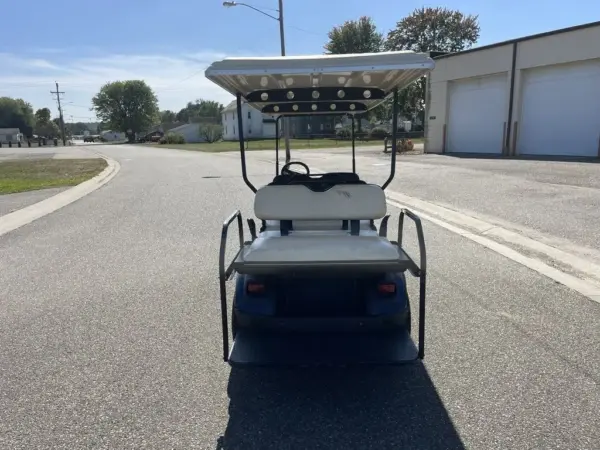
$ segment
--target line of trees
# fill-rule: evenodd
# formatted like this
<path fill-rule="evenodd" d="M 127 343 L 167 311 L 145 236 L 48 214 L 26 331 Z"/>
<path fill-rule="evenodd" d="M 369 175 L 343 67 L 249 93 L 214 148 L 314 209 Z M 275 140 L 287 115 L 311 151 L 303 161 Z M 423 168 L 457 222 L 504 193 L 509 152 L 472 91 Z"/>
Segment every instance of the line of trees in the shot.
<path fill-rule="evenodd" d="M 364 16 L 356 20 L 347 21 L 331 30 L 328 35 L 329 39 L 324 46 L 325 53 L 333 54 L 361 53 L 410 50 L 417 52 L 458 52 L 472 47 L 479 39 L 480 31 L 477 15 L 470 15 L 444 7 L 423 7 L 415 9 L 412 13 L 398 21 L 395 27 L 385 35 L 379 31 L 371 17 Z M 425 76 L 399 93 L 399 110 L 402 115 L 409 117 L 419 117 L 423 120 L 425 104 Z M 392 102 L 387 102 L 374 110 L 369 117 L 375 120 L 391 120 Z"/>
<path fill-rule="evenodd" d="M 218 102 L 209 100 L 199 99 L 194 102 L 188 102 L 186 106 L 176 113 L 170 110 L 160 110 L 157 96 L 151 87 L 143 80 L 113 81 L 104 85 L 92 100 L 94 110 L 103 123 L 112 129 L 126 133 L 131 142 L 135 139 L 136 134 L 145 132 L 157 125 L 170 125 L 179 123 L 196 122 L 203 122 L 213 125 L 220 126 L 221 118 L 221 112 L 224 106 Z M 211 128 L 208 137 L 213 138 L 215 134 L 219 135 L 218 131 Z"/>
<path fill-rule="evenodd" d="M 52 118 L 52 114 L 50 109 L 46 107 L 41 108 L 35 111 L 30 103 L 21 98 L 0 97 L 0 128 L 18 128 L 23 135 L 29 138 L 35 135 L 51 138 L 60 137 L 60 118 Z M 82 134 L 86 131 L 93 132 L 98 132 L 102 124 L 78 122 L 65 124 L 65 131 L 68 136 Z"/>

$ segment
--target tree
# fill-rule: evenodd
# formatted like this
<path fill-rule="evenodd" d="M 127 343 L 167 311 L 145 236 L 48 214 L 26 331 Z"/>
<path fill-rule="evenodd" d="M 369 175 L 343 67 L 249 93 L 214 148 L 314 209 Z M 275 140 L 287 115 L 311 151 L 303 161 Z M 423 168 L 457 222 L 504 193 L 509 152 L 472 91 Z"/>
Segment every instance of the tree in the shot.
<path fill-rule="evenodd" d="M 176 115 L 173 111 L 169 110 L 165 110 L 160 112 L 160 119 L 161 123 L 171 123 L 176 121 Z"/>
<path fill-rule="evenodd" d="M 470 48 L 479 38 L 480 28 L 478 24 L 478 16 L 466 15 L 461 12 L 443 7 L 423 7 L 415 10 L 409 15 L 396 23 L 396 28 L 388 33 L 385 46 L 389 50 L 411 50 L 417 52 L 430 52 L 434 51 L 445 52 L 456 52 Z"/>
<path fill-rule="evenodd" d="M 42 109 L 38 109 L 35 113 L 35 117 L 36 123 L 47 123 L 51 121 L 51 112 L 49 108 L 40 108 Z"/>
<path fill-rule="evenodd" d="M 67 124 L 68 127 L 70 132 L 74 135 L 81 135 L 85 133 L 85 131 L 91 131 L 86 123 L 82 122 L 74 122 L 76 123 L 71 123 Z"/>
<path fill-rule="evenodd" d="M 60 129 L 58 125 L 54 122 L 50 120 L 46 122 L 37 122 L 34 129 L 36 135 L 40 136 L 44 136 L 48 138 L 60 137 Z"/>
<path fill-rule="evenodd" d="M 194 102 L 188 102 L 185 108 L 184 108 L 177 113 L 176 117 L 177 121 L 188 122 L 193 119 L 205 122 L 214 123 L 221 123 L 221 113 L 225 106 L 220 103 L 215 101 L 200 99 L 198 99 Z"/>
<path fill-rule="evenodd" d="M 383 34 L 377 31 L 377 27 L 371 18 L 367 16 L 363 16 L 356 20 L 345 21 L 341 26 L 335 27 L 328 33 L 329 40 L 324 47 L 326 53 L 331 54 L 366 53 L 378 52 L 382 50 L 384 42 Z"/>
<path fill-rule="evenodd" d="M 35 119 L 35 125 L 34 129 L 35 133 L 39 136 L 43 136 L 51 138 L 58 137 L 60 134 L 60 122 L 58 118 L 53 121 L 51 118 L 51 112 L 49 108 L 41 108 L 36 111 L 34 115 Z"/>
<path fill-rule="evenodd" d="M 324 47 L 327 54 L 371 53 L 381 52 L 384 44 L 383 34 L 379 32 L 373 20 L 367 16 L 363 16 L 356 20 L 345 21 L 341 26 L 333 28 L 328 34 L 329 40 Z M 357 114 L 358 122 L 358 133 L 362 132 L 362 123 L 361 119 L 365 114 Z"/>
<path fill-rule="evenodd" d="M 118 81 L 105 84 L 92 100 L 97 117 L 111 128 L 125 133 L 132 132 L 128 135 L 130 141 L 133 141 L 136 132 L 144 131 L 159 119 L 158 99 L 152 89 L 142 80 L 129 80 L 127 81 Z"/>
<path fill-rule="evenodd" d="M 35 120 L 32 106 L 22 99 L 16 99 L 8 97 L 0 97 L 0 128 L 18 128 L 25 136 L 30 137 L 33 133 L 33 128 L 35 124 Z"/>
<path fill-rule="evenodd" d="M 461 12 L 443 7 L 423 7 L 414 10 L 410 15 L 397 22 L 396 27 L 388 33 L 385 45 L 385 50 L 409 50 L 426 53 L 435 51 L 442 52 L 456 52 L 470 48 L 479 38 L 480 28 L 478 22 L 478 16 L 466 15 Z M 412 85 L 400 92 L 399 104 L 401 113 L 408 116 L 412 116 L 424 113 L 426 78 L 423 77 Z"/>

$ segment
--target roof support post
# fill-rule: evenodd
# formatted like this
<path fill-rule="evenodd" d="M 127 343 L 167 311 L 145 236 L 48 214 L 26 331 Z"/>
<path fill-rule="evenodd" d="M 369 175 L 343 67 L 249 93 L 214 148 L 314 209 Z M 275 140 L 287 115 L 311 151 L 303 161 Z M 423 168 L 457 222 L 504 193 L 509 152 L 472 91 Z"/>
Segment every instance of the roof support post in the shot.
<path fill-rule="evenodd" d="M 248 180 L 246 166 L 245 152 L 244 139 L 243 126 L 242 103 L 242 97 L 240 93 L 236 93 L 236 98 L 238 122 L 239 136 L 239 140 L 241 160 L 242 173 L 243 179 L 247 186 L 256 194 L 257 190 L 253 184 Z"/>
<path fill-rule="evenodd" d="M 279 124 L 281 116 L 277 116 L 275 120 L 275 140 L 276 138 L 275 147 L 276 158 L 275 160 L 276 166 L 275 175 L 277 176 L 279 173 L 279 140 L 280 128 L 280 124 Z"/>
<path fill-rule="evenodd" d="M 351 134 L 352 136 L 352 169 L 353 173 L 356 173 L 355 151 L 355 116 L 353 113 L 351 116 L 352 120 L 351 124 L 352 124 Z"/>
<path fill-rule="evenodd" d="M 395 175 L 396 158 L 397 144 L 397 133 L 398 109 L 398 89 L 394 87 L 393 94 L 392 121 L 392 142 L 391 165 L 390 174 L 388 178 L 382 187 L 383 191 L 388 186 L 393 179 Z"/>

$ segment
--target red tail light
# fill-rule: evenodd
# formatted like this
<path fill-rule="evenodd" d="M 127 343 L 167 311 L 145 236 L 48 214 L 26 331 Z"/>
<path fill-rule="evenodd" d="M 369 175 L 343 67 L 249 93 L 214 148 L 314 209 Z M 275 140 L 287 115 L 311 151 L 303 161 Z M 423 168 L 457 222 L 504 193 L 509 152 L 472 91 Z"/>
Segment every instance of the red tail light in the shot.
<path fill-rule="evenodd" d="M 246 287 L 247 293 L 252 294 L 259 294 L 264 293 L 265 289 L 265 287 L 263 283 L 251 282 L 249 282 Z"/>
<path fill-rule="evenodd" d="M 396 291 L 396 285 L 393 283 L 382 283 L 378 284 L 378 292 L 381 294 L 389 295 L 390 294 L 394 294 Z"/>

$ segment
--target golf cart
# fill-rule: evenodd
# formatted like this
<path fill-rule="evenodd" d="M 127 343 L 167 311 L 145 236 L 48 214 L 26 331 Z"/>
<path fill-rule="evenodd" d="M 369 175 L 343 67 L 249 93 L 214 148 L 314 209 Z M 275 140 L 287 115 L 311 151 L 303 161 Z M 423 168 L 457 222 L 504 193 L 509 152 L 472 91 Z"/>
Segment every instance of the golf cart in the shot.
<path fill-rule="evenodd" d="M 385 189 L 394 178 L 396 161 L 396 127 L 392 126 L 391 172 L 382 186 L 365 182 L 356 173 L 354 130 L 354 114 L 367 112 L 391 96 L 394 100 L 392 124 L 396 124 L 398 116 L 398 92 L 432 70 L 435 64 L 428 55 L 406 51 L 365 54 L 259 58 L 229 58 L 213 63 L 205 72 L 206 77 L 236 97 L 242 176 L 245 183 L 254 193 L 254 213 L 261 225 L 258 231 L 255 220 L 247 219 L 251 240 L 244 240 L 244 223 L 239 209 L 226 219 L 222 228 L 219 261 L 219 273 L 224 360 L 232 365 L 319 365 L 398 364 L 424 358 L 426 259 L 424 238 L 420 219 L 407 209 L 400 211 L 397 242 L 387 239 L 388 216 Z M 312 173 L 310 167 L 299 161 L 288 162 L 279 170 L 279 122 L 280 118 L 315 114 L 336 114 L 352 116 L 352 172 Z M 276 118 L 275 177 L 267 185 L 256 188 L 248 178 L 244 147 L 243 99 L 251 106 Z M 420 279 L 418 346 L 411 337 L 411 310 L 405 276 L 407 271 Z M 420 253 L 419 265 L 402 248 L 403 223 L 406 217 L 415 221 Z M 231 262 L 225 261 L 227 237 L 230 225 L 236 221 L 239 233 L 239 248 Z M 232 347 L 229 342 L 229 324 L 226 282 L 233 279 L 235 287 L 231 309 Z"/>

